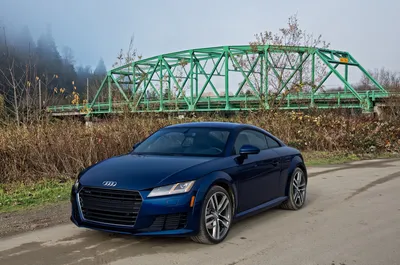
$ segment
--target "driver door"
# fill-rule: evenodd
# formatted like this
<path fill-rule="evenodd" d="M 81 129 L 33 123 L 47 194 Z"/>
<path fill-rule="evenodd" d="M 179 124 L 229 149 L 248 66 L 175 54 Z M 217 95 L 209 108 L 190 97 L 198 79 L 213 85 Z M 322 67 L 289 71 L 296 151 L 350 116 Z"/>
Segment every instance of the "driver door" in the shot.
<path fill-rule="evenodd" d="M 277 192 L 279 188 L 280 170 L 280 163 L 278 154 L 271 149 L 268 149 L 268 146 L 265 135 L 261 132 L 254 130 L 244 130 L 239 133 L 234 146 L 234 151 L 236 155 L 239 155 L 239 151 L 242 146 L 246 144 L 252 145 L 260 149 L 260 154 L 250 155 L 238 164 L 235 171 L 232 175 L 235 179 L 238 191 L 238 212 L 242 212 L 250 209 L 267 202 L 276 198 Z"/>

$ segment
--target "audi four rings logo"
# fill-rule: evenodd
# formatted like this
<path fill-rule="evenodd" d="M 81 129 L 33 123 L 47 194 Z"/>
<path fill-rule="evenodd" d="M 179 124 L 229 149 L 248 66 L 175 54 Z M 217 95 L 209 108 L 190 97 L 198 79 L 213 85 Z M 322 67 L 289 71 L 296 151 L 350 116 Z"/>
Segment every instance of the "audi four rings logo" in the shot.
<path fill-rule="evenodd" d="M 111 187 L 115 187 L 117 184 L 117 182 L 113 181 L 105 181 L 101 184 L 103 184 L 103 186 Z"/>

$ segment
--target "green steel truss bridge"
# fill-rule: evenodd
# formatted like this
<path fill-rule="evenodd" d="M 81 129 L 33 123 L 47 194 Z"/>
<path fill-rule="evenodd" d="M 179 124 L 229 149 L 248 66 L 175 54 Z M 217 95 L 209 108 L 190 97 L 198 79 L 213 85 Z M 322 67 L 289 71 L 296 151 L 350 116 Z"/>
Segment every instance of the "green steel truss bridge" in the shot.
<path fill-rule="evenodd" d="M 278 46 L 267 45 L 263 46 L 246 45 L 244 46 L 229 46 L 195 49 L 161 55 L 133 62 L 116 68 L 108 72 L 97 91 L 96 95 L 86 104 L 49 106 L 48 111 L 55 115 L 92 115 L 125 112 L 181 112 L 232 111 L 266 109 L 276 108 L 298 110 L 313 108 L 347 108 L 360 109 L 364 112 L 372 112 L 374 106 L 390 95 L 360 64 L 349 52 L 306 47 Z M 365 77 L 366 88 L 360 89 L 350 83 L 349 76 L 352 69 L 358 69 Z M 342 88 L 339 92 L 331 92 L 325 88 L 329 78 L 336 78 Z"/>

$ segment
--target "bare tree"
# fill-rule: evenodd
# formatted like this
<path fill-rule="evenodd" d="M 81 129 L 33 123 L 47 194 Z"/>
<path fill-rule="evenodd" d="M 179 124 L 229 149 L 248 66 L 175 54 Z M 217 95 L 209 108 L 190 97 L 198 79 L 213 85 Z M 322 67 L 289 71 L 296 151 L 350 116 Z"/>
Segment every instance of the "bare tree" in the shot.
<path fill-rule="evenodd" d="M 135 61 L 140 59 L 143 57 L 140 55 L 138 55 L 137 50 L 134 46 L 134 38 L 135 40 L 134 34 L 132 34 L 127 51 L 125 52 L 124 53 L 124 49 L 121 49 L 116 58 L 116 62 L 111 66 L 114 68 L 130 64 Z M 133 80 L 130 80 L 128 76 L 120 75 L 122 76 L 117 77 L 118 82 L 119 81 L 130 82 Z M 128 87 L 132 85 L 122 85 L 121 87 L 125 88 L 129 96 L 130 91 L 132 90 Z M 145 80 L 146 76 L 144 72 L 142 76 L 142 77 L 138 79 L 139 83 L 141 83 Z M 133 69 L 129 65 L 128 69 L 133 72 Z M 116 86 L 113 88 L 116 92 L 117 90 Z M 117 92 L 116 94 L 112 93 L 115 95 L 119 95 Z"/>
<path fill-rule="evenodd" d="M 21 75 L 16 75 L 16 63 L 14 58 L 10 58 L 10 65 L 5 69 L 0 69 L 0 73 L 5 81 L 5 84 L 3 84 L 3 87 L 7 87 L 11 89 L 11 91 L 7 90 L 4 91 L 6 105 L 12 106 L 9 111 L 14 114 L 17 124 L 19 124 L 21 120 L 20 119 L 20 110 L 22 101 L 23 93 L 25 89 L 24 85 L 25 77 L 25 72 Z"/>
<path fill-rule="evenodd" d="M 400 73 L 386 69 L 384 67 L 380 69 L 374 69 L 373 71 L 369 71 L 370 75 L 380 84 L 386 89 L 389 91 L 396 92 L 400 92 Z M 366 90 L 371 90 L 376 87 L 375 86 L 371 81 L 371 80 L 364 75 L 363 75 L 360 81 L 359 88 L 359 89 Z"/>
<path fill-rule="evenodd" d="M 249 43 L 256 52 L 258 46 L 263 45 L 292 46 L 299 46 L 315 48 L 328 48 L 330 44 L 322 40 L 322 36 L 314 37 L 314 34 L 309 34 L 301 28 L 296 14 L 289 17 L 287 27 L 279 29 L 278 33 L 274 34 L 270 31 L 265 31 L 255 35 L 255 40 Z M 302 59 L 294 48 L 293 51 L 289 51 L 282 53 L 274 53 L 270 52 L 264 57 L 268 57 L 268 67 L 266 72 L 268 79 L 268 86 L 269 92 L 277 92 L 281 90 L 294 70 Z M 263 64 L 255 53 L 250 55 L 242 56 L 239 60 L 240 65 L 247 71 L 251 71 L 253 64 L 255 66 L 249 78 L 259 94 L 262 90 L 262 83 L 267 79 L 263 73 Z M 285 92 L 288 93 L 290 89 L 295 89 L 297 92 L 302 91 L 310 91 L 314 84 L 311 84 L 312 62 L 310 57 L 301 67 L 301 74 L 296 74 L 287 85 L 288 90 Z M 327 70 L 323 62 L 316 57 L 315 60 L 315 83 L 320 82 L 325 75 Z M 255 64 L 257 59 L 259 63 Z"/>
<path fill-rule="evenodd" d="M 116 67 L 131 63 L 137 60 L 138 58 L 139 60 L 143 57 L 142 56 L 137 54 L 137 50 L 138 49 L 134 48 L 134 34 L 132 34 L 128 48 L 128 49 L 125 53 L 123 49 L 121 49 L 117 56 L 117 60 L 112 66 L 112 67 Z"/>
<path fill-rule="evenodd" d="M 64 93 L 65 89 L 63 88 L 54 88 L 51 94 L 49 92 L 48 87 L 51 81 L 58 78 L 58 74 L 50 78 L 46 74 L 43 81 L 37 74 L 35 63 L 29 56 L 29 60 L 25 61 L 20 61 L 11 53 L 4 58 L 3 65 L 0 69 L 0 92 L 2 92 L 4 100 L 5 110 L 13 116 L 15 117 L 17 124 L 23 123 L 32 122 L 40 118 L 42 110 L 39 106 L 45 106 L 51 103 L 57 103 L 60 99 L 59 95 Z M 8 49 L 12 50 L 9 46 Z"/>

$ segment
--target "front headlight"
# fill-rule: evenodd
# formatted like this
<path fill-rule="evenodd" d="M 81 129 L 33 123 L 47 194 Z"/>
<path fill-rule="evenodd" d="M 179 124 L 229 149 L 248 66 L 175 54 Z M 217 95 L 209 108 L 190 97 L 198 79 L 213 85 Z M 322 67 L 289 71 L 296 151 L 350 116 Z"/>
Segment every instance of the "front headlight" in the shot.
<path fill-rule="evenodd" d="M 195 181 L 190 181 L 188 182 L 183 182 L 165 186 L 160 187 L 156 188 L 153 189 L 148 196 L 149 197 L 153 197 L 169 195 L 178 194 L 189 192 L 193 185 L 194 185 Z"/>

